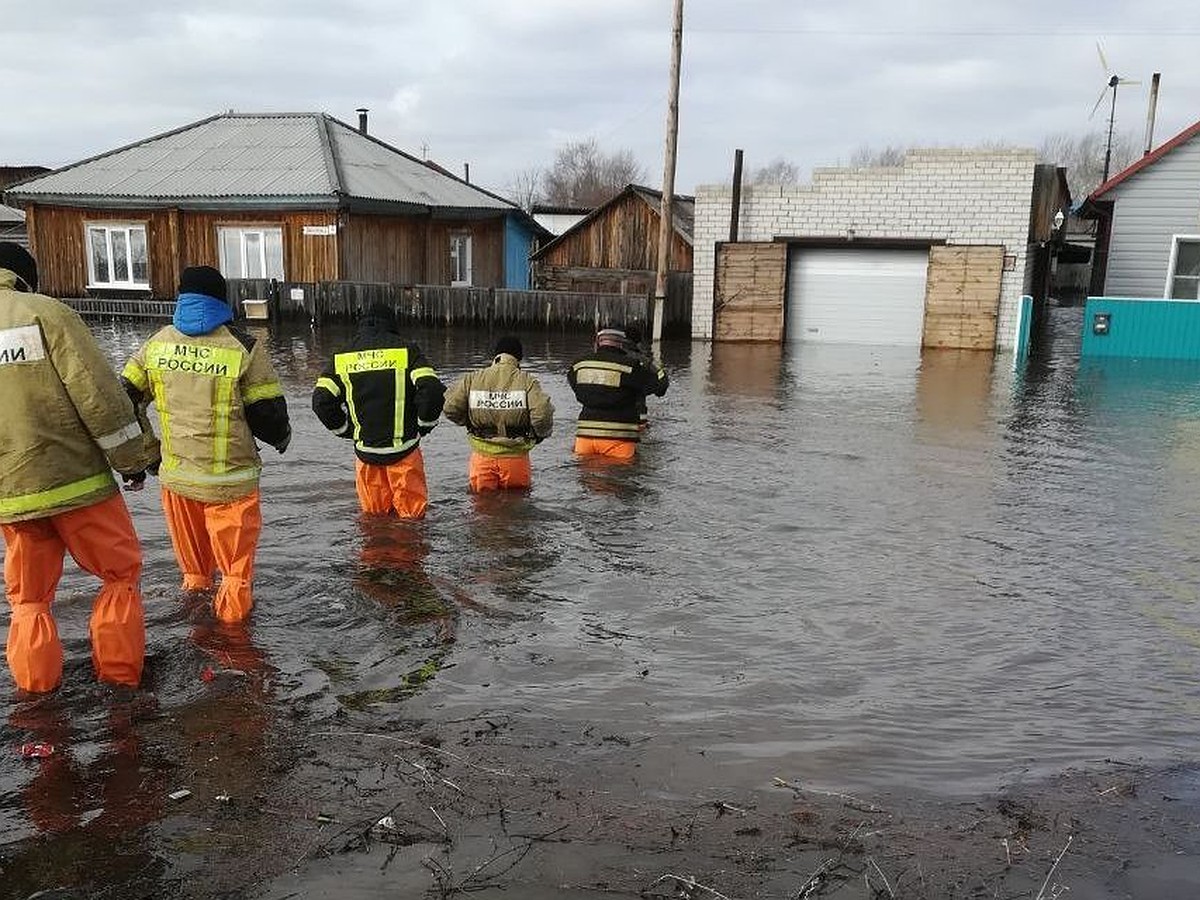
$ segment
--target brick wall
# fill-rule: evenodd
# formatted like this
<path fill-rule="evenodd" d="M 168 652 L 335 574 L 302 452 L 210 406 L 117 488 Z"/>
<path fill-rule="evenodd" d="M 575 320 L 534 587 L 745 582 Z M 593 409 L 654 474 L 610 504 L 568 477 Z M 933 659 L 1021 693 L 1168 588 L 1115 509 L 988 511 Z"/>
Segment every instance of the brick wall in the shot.
<path fill-rule="evenodd" d="M 1003 272 L 997 340 L 999 348 L 1011 348 L 1024 275 L 1036 153 L 1026 149 L 978 150 L 933 149 L 908 151 L 903 167 L 815 169 L 810 185 L 744 185 L 739 223 L 739 241 L 768 241 L 780 236 L 845 237 L 851 228 L 856 237 L 936 239 L 952 244 L 1000 244 L 1017 261 L 1014 270 Z M 731 205 L 730 186 L 701 186 L 697 191 L 695 204 L 693 338 L 712 339 L 713 270 L 716 242 L 727 240 Z"/>

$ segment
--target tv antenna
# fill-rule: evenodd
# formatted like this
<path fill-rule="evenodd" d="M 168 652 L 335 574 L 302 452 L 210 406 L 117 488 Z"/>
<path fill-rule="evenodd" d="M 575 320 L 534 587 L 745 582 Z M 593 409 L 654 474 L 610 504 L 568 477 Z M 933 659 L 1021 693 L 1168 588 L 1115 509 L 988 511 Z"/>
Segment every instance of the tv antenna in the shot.
<path fill-rule="evenodd" d="M 1101 64 L 1108 78 L 1106 85 L 1095 104 L 1089 116 L 1089 120 L 1093 117 L 1108 93 L 1111 91 L 1111 102 L 1103 174 L 1101 181 L 1102 184 L 1108 181 L 1111 160 L 1117 90 L 1120 85 L 1139 85 L 1140 81 L 1128 79 L 1112 73 L 1099 40 L 1096 45 Z"/>

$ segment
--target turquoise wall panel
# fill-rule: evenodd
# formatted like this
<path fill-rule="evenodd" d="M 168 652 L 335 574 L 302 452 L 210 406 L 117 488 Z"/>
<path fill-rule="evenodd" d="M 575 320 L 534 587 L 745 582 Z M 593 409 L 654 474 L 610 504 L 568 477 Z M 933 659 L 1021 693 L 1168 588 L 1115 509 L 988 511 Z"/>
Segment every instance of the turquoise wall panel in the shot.
<path fill-rule="evenodd" d="M 1130 357 L 1150 359 L 1200 359 L 1200 302 L 1165 299 L 1089 297 L 1085 306 L 1081 353 L 1082 357 Z"/>
<path fill-rule="evenodd" d="M 507 215 L 505 221 L 505 270 L 504 285 L 507 289 L 518 290 L 530 290 L 531 284 L 529 256 L 533 249 L 534 232 L 514 215 Z"/>

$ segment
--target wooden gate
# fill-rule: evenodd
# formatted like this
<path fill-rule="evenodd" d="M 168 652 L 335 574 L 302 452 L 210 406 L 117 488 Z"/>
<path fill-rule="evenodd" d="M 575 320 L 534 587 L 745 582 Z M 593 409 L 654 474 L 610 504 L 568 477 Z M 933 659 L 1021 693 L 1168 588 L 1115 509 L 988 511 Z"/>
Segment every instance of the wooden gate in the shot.
<path fill-rule="evenodd" d="M 931 246 L 929 261 L 922 346 L 932 348 L 986 350 L 995 350 L 1003 264 L 1004 248 L 999 246 L 956 246 Z"/>
<path fill-rule="evenodd" d="M 781 341 L 783 337 L 787 262 L 787 244 L 779 242 L 720 243 L 717 248 L 715 271 L 713 340 L 718 341 Z"/>

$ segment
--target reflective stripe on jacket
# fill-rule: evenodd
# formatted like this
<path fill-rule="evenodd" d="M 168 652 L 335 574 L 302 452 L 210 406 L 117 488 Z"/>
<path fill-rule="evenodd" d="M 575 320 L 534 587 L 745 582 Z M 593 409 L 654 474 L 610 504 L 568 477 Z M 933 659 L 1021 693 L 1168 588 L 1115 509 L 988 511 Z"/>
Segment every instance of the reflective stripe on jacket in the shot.
<path fill-rule="evenodd" d="M 43 517 L 87 506 L 113 495 L 117 490 L 111 468 L 129 475 L 143 470 L 154 461 L 154 442 L 143 435 L 128 397 L 88 328 L 73 310 L 51 297 L 17 291 L 15 274 L 0 268 L 0 391 L 3 395 L 5 426 L 0 432 L 0 522 L 7 523 Z"/>
<path fill-rule="evenodd" d="M 250 494 L 257 488 L 262 464 L 254 437 L 273 443 L 283 439 L 288 427 L 283 391 L 263 344 L 224 324 L 203 335 L 189 336 L 171 325 L 158 330 L 127 363 L 121 376 L 143 400 L 154 400 L 159 420 L 162 458 L 159 476 L 164 486 L 186 498 L 208 502 L 228 502 Z M 269 411 L 269 428 L 255 428 L 255 408 Z"/>
<path fill-rule="evenodd" d="M 575 361 L 568 373 L 568 380 L 582 408 L 576 427 L 576 434 L 580 436 L 635 441 L 639 441 L 639 402 L 648 394 L 665 395 L 669 383 L 665 371 L 660 367 L 647 366 L 635 357 L 619 349 L 602 346 L 590 354 Z"/>
<path fill-rule="evenodd" d="M 417 346 L 405 343 L 396 333 L 377 329 L 363 329 L 355 338 L 350 348 L 334 356 L 330 365 L 317 380 L 312 396 L 313 410 L 326 428 L 341 437 L 353 440 L 357 456 L 365 462 L 385 465 L 399 460 L 418 446 L 421 435 L 433 429 L 441 413 L 445 388 Z"/>
<path fill-rule="evenodd" d="M 490 366 L 466 374 L 449 389 L 445 399 L 444 414 L 449 421 L 467 427 L 469 443 L 474 451 L 493 456 L 525 455 L 539 441 L 549 436 L 552 430 L 554 407 L 536 378 L 520 369 L 518 360 L 510 354 L 503 353 L 496 356 Z"/>

